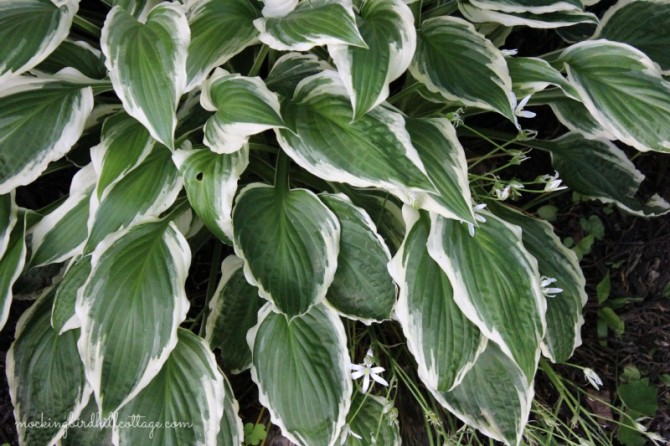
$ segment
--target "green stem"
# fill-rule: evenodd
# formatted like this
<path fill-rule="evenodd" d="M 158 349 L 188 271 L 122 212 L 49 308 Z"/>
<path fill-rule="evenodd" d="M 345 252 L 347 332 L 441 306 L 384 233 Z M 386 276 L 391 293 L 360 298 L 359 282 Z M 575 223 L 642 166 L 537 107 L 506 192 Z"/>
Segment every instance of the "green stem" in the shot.
<path fill-rule="evenodd" d="M 278 154 L 275 175 L 275 188 L 284 196 L 288 195 L 289 189 L 289 181 L 290 159 L 283 151 Z"/>
<path fill-rule="evenodd" d="M 97 38 L 100 38 L 101 34 L 101 30 L 98 26 L 83 18 L 77 15 L 75 15 L 73 19 L 73 24 L 77 27 Z"/>
<path fill-rule="evenodd" d="M 257 55 L 253 65 L 250 70 L 248 74 L 249 78 L 250 77 L 256 76 L 259 72 L 266 57 L 270 48 L 266 45 L 262 45 Z"/>

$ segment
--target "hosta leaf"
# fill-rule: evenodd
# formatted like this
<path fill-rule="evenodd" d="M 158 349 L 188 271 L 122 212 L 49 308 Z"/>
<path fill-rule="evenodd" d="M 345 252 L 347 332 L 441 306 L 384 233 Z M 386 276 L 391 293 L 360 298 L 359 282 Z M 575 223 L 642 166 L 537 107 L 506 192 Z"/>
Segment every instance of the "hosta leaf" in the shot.
<path fill-rule="evenodd" d="M 306 77 L 320 73 L 322 71 L 333 68 L 328 63 L 319 59 L 315 55 L 292 52 L 284 55 L 277 60 L 273 66 L 265 81 L 268 88 L 286 97 L 292 97 L 298 84 Z"/>
<path fill-rule="evenodd" d="M 423 166 L 404 126 L 405 122 L 400 114 L 383 107 L 377 107 L 354 122 L 346 90 L 336 73 L 328 71 L 305 79 L 297 88 L 293 101 L 285 104 L 284 117 L 288 126 L 294 130 L 280 129 L 277 134 L 280 145 L 295 162 L 315 175 L 328 181 L 343 182 L 359 187 L 374 187 L 386 189 L 406 202 L 416 203 L 427 191 L 433 191 L 434 187 L 426 176 Z"/>
<path fill-rule="evenodd" d="M 16 339 L 6 354 L 7 379 L 14 410 L 20 444 L 31 445 L 51 445 L 64 434 L 66 422 L 75 420 L 88 401 L 91 391 L 85 379 L 84 368 L 78 358 L 77 349 L 78 331 L 72 331 L 59 336 L 49 323 L 53 293 L 53 288 L 40 298 L 19 319 L 15 335 Z"/>
<path fill-rule="evenodd" d="M 259 288 L 260 295 L 273 303 L 277 310 L 294 317 L 305 312 L 314 305 L 324 300 L 328 288 L 332 282 L 336 270 L 340 236 L 340 225 L 336 216 L 311 192 L 303 189 L 285 190 L 283 184 L 276 188 L 255 183 L 242 190 L 237 198 L 233 213 L 234 242 L 236 254 L 245 260 L 245 274 L 249 282 Z"/>
<path fill-rule="evenodd" d="M 366 0 L 361 6 L 359 30 L 368 48 L 341 43 L 328 45 L 328 50 L 350 95 L 354 113 L 354 118 L 358 118 L 385 100 L 389 94 L 389 84 L 400 76 L 407 70 L 416 49 L 416 32 L 414 26 L 414 18 L 410 9 L 402 0 Z"/>
<path fill-rule="evenodd" d="M 611 202 L 628 212 L 641 216 L 655 216 L 664 214 L 670 211 L 670 205 L 663 198 L 656 194 L 645 200 L 637 196 L 641 185 L 645 177 L 627 157 L 623 151 L 607 140 L 587 140 L 578 134 L 570 133 L 554 141 L 548 147 L 552 155 L 552 164 L 561 173 L 561 177 L 570 187 L 584 196 L 594 198 L 606 203 Z"/>
<path fill-rule="evenodd" d="M 350 1 L 341 2 L 330 0 L 312 0 L 308 2 L 299 3 L 298 7 L 283 17 L 267 17 L 256 19 L 253 23 L 260 34 L 259 39 L 273 49 L 283 51 L 307 51 L 316 46 L 340 43 L 366 48 L 366 43 L 361 36 L 356 25 L 356 21 Z"/>
<path fill-rule="evenodd" d="M 213 354 L 204 340 L 184 329 L 178 329 L 177 334 L 178 342 L 160 371 L 138 395 L 118 411 L 118 420 L 114 429 L 115 444 L 146 444 L 149 439 L 156 444 L 167 445 L 214 445 L 224 409 L 224 384 Z M 140 413 L 146 421 L 156 423 L 157 427 L 149 434 L 144 426 L 127 428 L 119 427 L 119 423 L 131 422 Z"/>
<path fill-rule="evenodd" d="M 653 150 L 663 152 L 670 152 L 670 82 L 664 80 L 658 67 L 642 52 L 626 44 L 601 40 L 580 42 L 565 50 L 560 58 L 566 65 L 568 78 L 578 91 L 586 107 L 599 124 L 617 138 L 641 151 Z"/>
<path fill-rule="evenodd" d="M 238 74 L 231 74 L 222 69 L 217 68 L 210 78 L 205 81 L 200 99 L 202 107 L 209 111 L 217 112 L 206 122 L 204 130 L 204 142 L 209 148 L 218 153 L 231 153 L 240 149 L 248 141 L 248 137 L 272 128 L 284 126 L 280 113 L 280 105 L 277 96 L 267 88 L 259 77 L 245 77 Z"/>
<path fill-rule="evenodd" d="M 24 267 L 26 258 L 25 229 L 25 217 L 22 215 L 14 225 L 9 235 L 7 244 L 3 253 L 0 253 L 0 329 L 1 331 L 7 321 L 13 296 L 12 287 L 22 272 Z"/>
<path fill-rule="evenodd" d="M 234 396 L 233 390 L 226 376 L 223 376 L 224 386 L 223 415 L 221 419 L 220 428 L 217 437 L 216 444 L 225 446 L 230 445 L 239 445 L 243 443 L 244 437 L 244 430 L 242 422 L 238 415 L 239 405 Z"/>
<path fill-rule="evenodd" d="M 339 186 L 353 202 L 357 206 L 365 210 L 375 224 L 379 233 L 393 252 L 397 251 L 405 236 L 405 227 L 403 219 L 401 207 L 402 205 L 387 192 L 372 189 L 362 190 L 346 187 Z"/>
<path fill-rule="evenodd" d="M 544 60 L 539 58 L 525 57 L 513 57 L 506 60 L 512 80 L 515 93 L 519 96 L 525 96 L 545 89 L 550 85 L 558 86 L 569 98 L 580 101 L 580 97 L 574 87 L 565 79 L 561 73 Z"/>
<path fill-rule="evenodd" d="M 455 17 L 441 17 L 426 20 L 419 31 L 416 54 L 410 68 L 411 74 L 433 93 L 438 93 L 448 101 L 455 101 L 470 106 L 498 112 L 516 124 L 514 112 L 515 104 L 512 92 L 512 83 L 504 58 L 499 50 L 481 34 L 477 32 L 472 24 Z"/>
<path fill-rule="evenodd" d="M 65 68 L 70 67 L 74 68 L 85 76 L 95 79 L 104 79 L 107 75 L 107 71 L 105 67 L 101 52 L 84 41 L 77 41 L 65 40 L 42 62 L 36 68 L 35 70 L 53 74 Z"/>
<path fill-rule="evenodd" d="M 75 307 L 78 293 L 85 283 L 91 271 L 91 256 L 87 255 L 74 260 L 69 266 L 56 290 L 51 319 L 51 323 L 53 327 L 59 334 L 63 332 L 74 328 L 78 328 L 80 325 L 75 313 Z"/>
<path fill-rule="evenodd" d="M 365 446 L 373 444 L 378 444 L 388 446 L 401 446 L 401 440 L 398 423 L 397 419 L 391 418 L 391 414 L 388 409 L 391 403 L 385 398 L 368 394 L 367 395 L 356 392 L 352 400 L 351 408 L 347 417 L 347 424 L 351 432 L 363 438 L 359 439 L 351 434 L 346 435 L 346 440 L 340 442 L 340 444 L 351 446 Z M 343 428 L 346 432 L 347 427 Z"/>
<path fill-rule="evenodd" d="M 433 391 L 445 392 L 451 389 L 461 381 L 485 346 L 487 341 L 481 334 L 479 329 L 461 312 L 454 299 L 454 291 L 448 277 L 430 256 L 427 247 L 430 228 L 430 221 L 427 214 L 418 215 L 416 211 L 406 208 L 408 232 L 403 244 L 389 265 L 389 270 L 400 289 L 399 298 L 396 308 L 396 316 L 402 327 L 409 348 L 417 362 L 419 376 L 426 386 Z"/>
<path fill-rule="evenodd" d="M 87 224 L 89 216 L 89 201 L 95 185 L 96 179 L 94 167 L 90 164 L 83 168 L 73 177 L 68 198 L 59 206 L 40 220 L 30 231 L 32 235 L 32 250 L 31 263 L 32 267 L 61 262 L 80 253 L 88 235 Z"/>
<path fill-rule="evenodd" d="M 425 207 L 447 217 L 474 223 L 473 211 L 470 205 L 472 201 L 469 187 L 467 165 L 464 150 L 457 137 L 454 127 L 447 119 L 441 118 L 431 119 L 406 119 L 406 126 L 413 145 L 417 151 L 429 177 L 434 183 L 437 193 L 427 195 L 432 200 L 438 201 L 432 210 L 427 204 Z"/>
<path fill-rule="evenodd" d="M 184 286 L 190 262 L 190 250 L 187 242 L 173 224 L 158 220 L 149 220 L 110 235 L 97 245 L 91 260 L 92 271 L 83 289 L 78 295 L 75 311 L 81 323 L 81 336 L 77 346 L 85 366 L 87 380 L 91 385 L 103 416 L 107 416 L 137 395 L 157 374 L 177 342 L 177 327 L 185 319 L 189 304 L 185 294 Z"/>
<path fill-rule="evenodd" d="M 161 1 L 159 0 L 111 0 L 111 6 L 120 6 L 130 14 L 137 18 L 141 21 L 145 21 L 148 13 L 155 6 Z"/>
<path fill-rule="evenodd" d="M 283 435 L 298 445 L 334 445 L 338 440 L 337 436 L 345 421 L 351 402 L 352 384 L 349 372 L 349 358 L 346 348 L 346 339 L 343 326 L 335 311 L 323 305 L 316 305 L 307 313 L 289 320 L 285 315 L 273 312 L 269 303 L 259 313 L 259 322 L 248 334 L 247 338 L 253 353 L 252 377 L 259 389 L 259 400 L 268 409 L 273 423 L 281 428 Z"/>
<path fill-rule="evenodd" d="M 478 8 L 469 3 L 459 1 L 458 5 L 461 12 L 467 19 L 473 22 L 480 23 L 492 22 L 501 24 L 508 27 L 515 26 L 526 26 L 539 29 L 547 29 L 567 27 L 582 23 L 593 24 L 598 24 L 598 19 L 594 14 L 585 12 L 580 10 L 569 10 L 538 14 L 530 12 L 508 13 L 492 10 Z"/>
<path fill-rule="evenodd" d="M 222 277 L 210 301 L 210 312 L 207 319 L 206 328 L 206 339 L 213 348 L 220 348 L 224 367 L 237 374 L 251 366 L 251 352 L 246 341 L 246 334 L 257 322 L 257 315 L 264 302 L 259 296 L 257 288 L 249 284 L 245 279 L 243 269 L 244 263 L 239 257 L 229 256 L 223 262 L 221 266 Z"/>
<path fill-rule="evenodd" d="M 101 45 L 114 89 L 121 100 L 127 113 L 142 123 L 153 137 L 170 148 L 174 148 L 174 131 L 176 127 L 176 111 L 179 99 L 184 91 L 186 84 L 186 59 L 190 36 L 189 26 L 180 3 L 161 3 L 152 9 L 145 22 L 140 22 L 119 6 L 115 6 L 109 13 L 102 30 Z"/>
<path fill-rule="evenodd" d="M 68 425 L 67 432 L 59 442 L 57 446 L 78 446 L 85 445 L 108 446 L 113 446 L 112 439 L 112 427 L 113 421 L 111 418 L 105 419 L 100 419 L 97 405 L 94 398 L 88 397 L 88 403 L 81 412 L 78 419 Z"/>
<path fill-rule="evenodd" d="M 15 203 L 15 191 L 0 196 L 0 257 L 2 257 L 9 243 L 11 232 L 18 219 L 17 215 L 18 213 L 18 207 Z"/>
<path fill-rule="evenodd" d="M 395 302 L 395 286 L 385 267 L 391 258 L 388 248 L 377 232 L 376 227 L 366 212 L 353 204 L 345 195 L 322 195 L 321 199 L 336 216 L 341 225 L 340 249 L 337 261 L 337 268 L 334 279 L 327 293 L 328 302 L 343 315 L 369 323 L 389 319 Z"/>
<path fill-rule="evenodd" d="M 208 229 L 222 241 L 230 244 L 233 237 L 231 212 L 239 178 L 248 165 L 248 147 L 247 146 L 231 154 L 218 154 L 205 149 L 187 150 L 178 150 L 173 153 L 173 160 L 181 174 L 189 201 L 194 210 Z"/>
<path fill-rule="evenodd" d="M 222 65 L 245 48 L 256 42 L 258 34 L 253 25 L 253 20 L 258 17 L 258 12 L 248 0 L 195 0 L 186 3 L 188 20 L 191 31 L 191 38 L 186 65 L 187 73 L 187 81 L 186 92 L 200 85 L 207 75 L 213 68 Z"/>
<path fill-rule="evenodd" d="M 73 18 L 77 11 L 79 4 L 79 0 L 66 0 L 55 2 L 48 0 L 9 0 L 0 3 L 0 39 L 3 43 L 0 49 L 0 83 L 31 69 L 47 57 L 68 35 Z"/>
<path fill-rule="evenodd" d="M 540 353 L 540 345 L 545 329 L 546 301 L 540 287 L 540 278 L 536 259 L 529 254 L 522 244 L 521 230 L 486 212 L 486 223 L 481 224 L 472 238 L 464 224 L 431 215 L 431 231 L 428 242 L 428 251 L 448 276 L 454 291 L 454 300 L 465 316 L 478 326 L 484 335 L 499 345 L 504 352 L 517 363 L 530 383 L 534 377 Z"/>
<path fill-rule="evenodd" d="M 0 99 L 3 105 L 0 111 L 0 194 L 5 194 L 20 186 L 30 184 L 44 171 L 49 163 L 60 158 L 68 152 L 82 134 L 87 119 L 93 108 L 93 96 L 91 88 L 62 82 L 43 80 L 26 77 L 4 82 L 0 88 Z"/>
<path fill-rule="evenodd" d="M 553 297 L 547 297 L 547 310 L 546 314 L 547 328 L 544 340 L 544 353 L 554 362 L 563 362 L 569 359 L 575 348 L 581 345 L 581 328 L 584 323 L 582 309 L 587 301 L 587 295 L 585 291 L 585 279 L 574 251 L 566 248 L 554 232 L 552 226 L 547 222 L 526 216 L 505 206 L 497 205 L 491 210 L 507 221 L 522 228 L 523 245 L 538 261 L 539 270 L 542 275 L 557 280 L 550 286 L 560 288 L 564 290 Z"/>
<path fill-rule="evenodd" d="M 150 155 L 138 166 L 120 179 L 106 194 L 100 201 L 94 194 L 91 201 L 91 214 L 88 222 L 89 234 L 85 252 L 89 252 L 107 235 L 119 229 L 127 227 L 132 223 L 146 216 L 158 216 L 172 205 L 181 188 L 181 181 L 177 170 L 171 159 L 171 153 L 164 147 L 156 147 Z"/>
<path fill-rule="evenodd" d="M 106 195 L 112 185 L 122 179 L 151 153 L 155 143 L 144 126 L 124 112 L 120 112 L 108 118 L 103 125 L 100 144 L 91 148 L 91 154 L 92 162 L 99 177 L 96 187 L 96 194 L 99 199 Z"/>
<path fill-rule="evenodd" d="M 478 358 L 474 366 L 465 376 L 460 385 L 450 392 L 433 393 L 440 402 L 465 423 L 476 428 L 485 434 L 508 445 L 519 445 L 529 415 L 534 393 L 524 374 L 512 360 L 502 352 L 494 342 L 488 342 L 486 349 Z"/>
<path fill-rule="evenodd" d="M 487 0 L 469 0 L 471 4 L 479 8 L 484 9 L 495 10 L 503 12 L 518 13 L 528 12 L 536 14 L 542 14 L 560 11 L 577 11 L 582 10 L 582 3 L 578 0 Z"/>
<path fill-rule="evenodd" d="M 670 74 L 670 55 L 667 50 L 670 40 L 670 3 L 666 0 L 620 0 L 616 5 L 607 10 L 596 33 L 596 37 L 630 44 L 643 52 L 660 65 L 666 75 Z"/>
<path fill-rule="evenodd" d="M 292 11 L 297 5 L 299 0 L 263 0 L 264 6 L 262 10 L 263 17 L 281 17 L 286 15 Z"/>
<path fill-rule="evenodd" d="M 606 130 L 595 120 L 581 101 L 574 100 L 567 97 L 555 98 L 548 102 L 552 110 L 561 123 L 571 130 L 583 134 L 586 138 L 593 139 L 617 139 L 610 132 Z"/>

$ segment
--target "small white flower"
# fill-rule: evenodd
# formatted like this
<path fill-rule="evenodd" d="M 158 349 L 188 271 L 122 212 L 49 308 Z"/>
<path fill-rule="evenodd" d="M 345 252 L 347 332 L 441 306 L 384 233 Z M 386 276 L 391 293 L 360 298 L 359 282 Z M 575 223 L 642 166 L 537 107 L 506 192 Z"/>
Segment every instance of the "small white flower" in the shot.
<path fill-rule="evenodd" d="M 447 117 L 455 127 L 459 127 L 458 126 L 463 124 L 462 115 L 464 112 L 464 108 L 460 108 L 455 111 L 447 114 Z"/>
<path fill-rule="evenodd" d="M 516 107 L 514 111 L 515 115 L 519 117 L 526 118 L 534 118 L 536 115 L 536 113 L 528 111 L 523 110 L 526 105 L 531 97 L 531 95 L 528 95 L 521 100 Z"/>
<path fill-rule="evenodd" d="M 362 436 L 359 435 L 352 431 L 349 425 L 347 423 L 343 428 L 340 437 L 340 443 L 341 445 L 345 444 L 348 437 L 351 436 L 357 439 L 361 440 Z"/>
<path fill-rule="evenodd" d="M 515 165 L 519 165 L 526 160 L 527 160 L 531 157 L 526 156 L 526 152 L 519 150 L 514 149 L 507 152 L 511 155 L 510 164 Z"/>
<path fill-rule="evenodd" d="M 369 349 L 365 356 L 363 364 L 351 364 L 350 368 L 352 371 L 352 379 L 356 380 L 363 377 L 362 393 L 366 393 L 370 387 L 370 379 L 384 386 L 388 386 L 388 382 L 378 375 L 386 369 L 382 367 L 372 367 L 374 356 L 372 349 Z"/>
<path fill-rule="evenodd" d="M 473 207 L 474 215 L 475 220 L 482 223 L 486 222 L 486 218 L 480 214 L 479 215 L 479 211 L 483 210 L 486 206 L 486 204 L 478 204 Z M 475 227 L 472 223 L 467 223 L 468 229 L 468 231 L 471 237 L 474 237 L 475 231 Z"/>
<path fill-rule="evenodd" d="M 511 187 L 512 186 L 508 185 L 507 186 L 493 190 L 494 194 L 498 200 L 503 201 L 507 200 L 510 196 L 511 192 Z"/>
<path fill-rule="evenodd" d="M 657 446 L 661 446 L 665 445 L 667 440 L 659 434 L 654 432 L 645 432 L 645 435 Z"/>
<path fill-rule="evenodd" d="M 501 52 L 503 56 L 514 56 L 518 54 L 518 49 L 502 49 Z"/>
<path fill-rule="evenodd" d="M 555 171 L 554 175 L 545 175 L 539 178 L 540 180 L 545 182 L 544 191 L 547 192 L 552 192 L 567 189 L 566 185 L 561 187 L 562 181 L 559 177 L 559 172 Z"/>
<path fill-rule="evenodd" d="M 604 385 L 601 379 L 595 371 L 589 368 L 584 368 L 583 371 L 585 377 L 588 381 L 596 390 L 600 390 L 600 386 Z"/>
<path fill-rule="evenodd" d="M 563 288 L 551 287 L 549 286 L 557 281 L 555 280 L 557 279 L 543 276 L 541 278 L 541 289 L 543 294 L 547 297 L 553 298 L 559 293 L 563 292 Z"/>

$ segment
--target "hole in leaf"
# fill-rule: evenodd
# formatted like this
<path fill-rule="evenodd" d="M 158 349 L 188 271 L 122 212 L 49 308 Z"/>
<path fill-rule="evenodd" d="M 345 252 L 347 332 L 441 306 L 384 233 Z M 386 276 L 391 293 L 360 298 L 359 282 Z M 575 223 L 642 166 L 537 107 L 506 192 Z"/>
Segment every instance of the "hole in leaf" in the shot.
<path fill-rule="evenodd" d="M 204 172 L 198 172 L 196 176 L 196 180 L 198 181 L 202 181 L 204 176 L 203 173 Z"/>

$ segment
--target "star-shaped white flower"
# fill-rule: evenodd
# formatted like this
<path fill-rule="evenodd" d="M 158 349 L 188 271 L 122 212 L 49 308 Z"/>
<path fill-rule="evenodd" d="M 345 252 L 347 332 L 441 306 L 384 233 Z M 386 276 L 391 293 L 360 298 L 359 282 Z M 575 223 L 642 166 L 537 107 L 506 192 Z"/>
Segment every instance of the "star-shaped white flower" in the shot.
<path fill-rule="evenodd" d="M 545 182 L 544 192 L 552 192 L 566 189 L 566 186 L 561 186 L 562 181 L 559 177 L 559 172 L 555 171 L 554 175 L 545 175 L 540 178 Z"/>
<path fill-rule="evenodd" d="M 532 96 L 528 95 L 521 100 L 516 107 L 514 111 L 515 115 L 519 117 L 526 118 L 534 118 L 536 115 L 536 113 L 529 111 L 525 111 L 523 110 L 526 105 Z"/>
<path fill-rule="evenodd" d="M 544 276 L 541 277 L 541 290 L 545 297 L 553 298 L 559 293 L 563 292 L 563 288 L 551 287 L 549 286 L 557 281 L 555 280 L 557 279 Z"/>
<path fill-rule="evenodd" d="M 486 204 L 478 204 L 473 207 L 473 208 L 475 220 L 482 223 L 486 222 L 486 218 L 478 213 L 482 210 L 486 207 Z M 467 223 L 469 235 L 474 238 L 475 231 L 475 227 L 472 223 Z"/>
<path fill-rule="evenodd" d="M 356 380 L 363 377 L 362 393 L 366 393 L 370 387 L 370 379 L 382 385 L 388 386 L 388 382 L 378 375 L 386 370 L 382 367 L 372 367 L 374 355 L 371 349 L 369 349 L 365 356 L 363 364 L 351 364 L 350 368 L 352 372 L 352 379 Z"/>
<path fill-rule="evenodd" d="M 598 391 L 603 384 L 603 383 L 601 379 L 595 371 L 589 368 L 584 368 L 583 371 L 585 377 L 592 386 Z"/>

